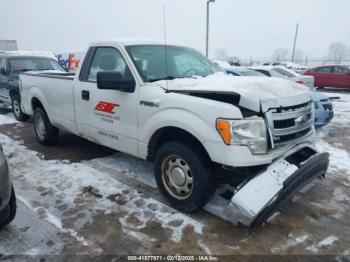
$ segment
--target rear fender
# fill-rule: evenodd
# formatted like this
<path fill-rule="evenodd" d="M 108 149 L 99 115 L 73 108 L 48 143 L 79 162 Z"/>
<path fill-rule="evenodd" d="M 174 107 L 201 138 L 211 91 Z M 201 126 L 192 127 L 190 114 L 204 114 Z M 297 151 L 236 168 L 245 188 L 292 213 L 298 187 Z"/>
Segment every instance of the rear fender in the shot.
<path fill-rule="evenodd" d="M 47 99 L 46 100 L 45 96 L 42 91 L 38 88 L 34 86 L 30 89 L 30 96 L 27 97 L 27 99 L 30 99 L 25 103 L 21 102 L 24 106 L 24 112 L 29 115 L 33 115 L 34 111 L 34 109 L 32 103 L 33 99 L 35 98 L 40 101 L 40 102 L 44 108 L 44 109 L 47 113 L 49 116 L 49 112 L 47 111 L 48 107 L 49 109 Z"/>

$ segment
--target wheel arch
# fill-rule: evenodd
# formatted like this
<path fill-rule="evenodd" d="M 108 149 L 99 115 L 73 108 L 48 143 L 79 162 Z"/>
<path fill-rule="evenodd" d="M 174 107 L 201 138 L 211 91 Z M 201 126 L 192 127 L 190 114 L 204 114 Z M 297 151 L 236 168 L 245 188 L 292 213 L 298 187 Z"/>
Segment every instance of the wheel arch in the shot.
<path fill-rule="evenodd" d="M 148 144 L 147 157 L 147 161 L 153 161 L 157 152 L 162 145 L 168 142 L 173 141 L 179 141 L 184 143 L 187 145 L 189 144 L 195 147 L 195 149 L 203 155 L 207 159 L 211 161 L 210 155 L 199 139 L 190 132 L 182 128 L 174 126 L 167 126 L 161 128 L 154 132 L 150 139 Z"/>
<path fill-rule="evenodd" d="M 45 111 L 45 109 L 41 101 L 35 96 L 34 95 L 31 99 L 31 107 L 33 111 L 33 113 L 35 109 L 39 107 L 43 108 Z"/>
<path fill-rule="evenodd" d="M 11 88 L 9 91 L 9 93 L 11 100 L 12 100 L 14 96 L 16 96 L 20 97 L 19 93 L 15 88 Z"/>

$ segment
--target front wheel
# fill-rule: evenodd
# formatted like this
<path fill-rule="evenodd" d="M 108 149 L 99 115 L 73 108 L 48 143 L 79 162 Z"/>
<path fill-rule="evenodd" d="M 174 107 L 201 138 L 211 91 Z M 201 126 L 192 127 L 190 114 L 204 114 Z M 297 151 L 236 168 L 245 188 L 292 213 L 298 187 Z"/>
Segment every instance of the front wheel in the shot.
<path fill-rule="evenodd" d="M 12 108 L 15 118 L 19 121 L 23 122 L 28 120 L 29 118 L 29 116 L 23 113 L 23 112 L 20 105 L 20 98 L 16 95 L 12 97 Z"/>
<path fill-rule="evenodd" d="M 33 121 L 34 127 L 34 131 L 36 135 L 39 142 L 40 143 L 47 146 L 52 145 L 56 143 L 58 138 L 59 132 L 58 128 L 54 127 L 51 123 L 46 113 L 43 108 L 38 107 L 34 110 Z"/>
<path fill-rule="evenodd" d="M 188 146 L 180 142 L 175 141 L 164 144 L 158 151 L 155 160 L 155 178 L 160 191 L 173 207 L 184 212 L 193 212 L 205 205 L 209 200 L 215 191 L 216 187 L 214 176 L 210 173 L 209 162 L 205 155 L 200 152 L 200 150 L 195 150 L 194 147 Z"/>

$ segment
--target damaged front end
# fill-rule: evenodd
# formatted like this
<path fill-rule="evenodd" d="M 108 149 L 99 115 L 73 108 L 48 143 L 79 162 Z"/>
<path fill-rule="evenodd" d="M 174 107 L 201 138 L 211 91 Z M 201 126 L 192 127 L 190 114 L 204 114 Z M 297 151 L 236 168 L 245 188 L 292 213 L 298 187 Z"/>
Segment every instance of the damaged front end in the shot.
<path fill-rule="evenodd" d="M 220 193 L 216 195 L 212 201 L 205 207 L 206 210 L 234 224 L 240 223 L 246 226 L 254 226 L 263 223 L 276 212 L 278 208 L 304 187 L 309 184 L 315 179 L 325 176 L 329 162 L 329 153 L 319 153 L 310 145 L 303 144 L 296 147 L 284 156 L 277 159 L 265 169 L 248 180 L 243 182 L 233 193 L 232 198 L 228 200 L 221 197 Z"/>
<path fill-rule="evenodd" d="M 277 157 L 269 164 L 262 169 L 249 175 L 249 178 L 233 189 L 229 190 L 232 194 L 225 194 L 219 189 L 212 202 L 205 207 L 206 210 L 227 220 L 235 224 L 240 223 L 247 226 L 253 226 L 263 223 L 277 211 L 279 207 L 283 204 L 302 188 L 309 184 L 315 179 L 323 176 L 326 174 L 329 162 L 329 153 L 318 153 L 311 142 L 314 134 L 314 118 L 313 105 L 310 99 L 307 95 L 292 98 L 284 98 L 277 101 L 266 101 L 261 103 L 261 111 L 264 115 L 269 141 L 269 148 L 270 152 L 276 152 L 280 150 L 285 152 Z"/>

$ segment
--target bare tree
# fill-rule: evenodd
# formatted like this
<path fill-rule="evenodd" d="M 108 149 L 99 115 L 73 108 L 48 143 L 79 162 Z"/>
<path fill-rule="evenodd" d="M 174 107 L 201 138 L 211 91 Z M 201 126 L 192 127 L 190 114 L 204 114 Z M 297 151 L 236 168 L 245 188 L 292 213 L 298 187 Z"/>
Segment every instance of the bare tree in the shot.
<path fill-rule="evenodd" d="M 346 45 L 342 42 L 332 42 L 329 46 L 328 50 L 328 54 L 327 58 L 330 60 L 334 61 L 334 63 L 338 63 L 342 61 L 340 60 L 347 54 L 347 50 Z"/>
<path fill-rule="evenodd" d="M 280 62 L 288 60 L 288 58 L 289 50 L 285 48 L 280 48 L 282 47 L 278 48 L 274 51 L 272 56 L 271 58 L 273 62 Z"/>

